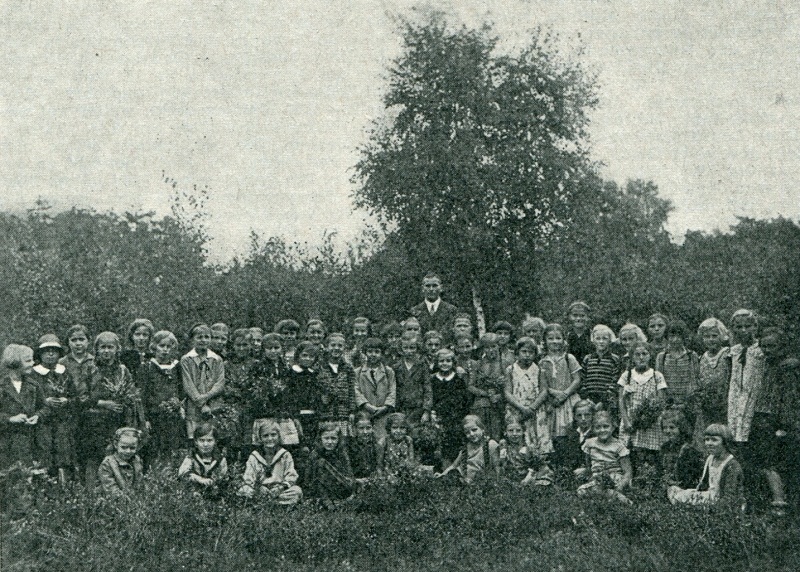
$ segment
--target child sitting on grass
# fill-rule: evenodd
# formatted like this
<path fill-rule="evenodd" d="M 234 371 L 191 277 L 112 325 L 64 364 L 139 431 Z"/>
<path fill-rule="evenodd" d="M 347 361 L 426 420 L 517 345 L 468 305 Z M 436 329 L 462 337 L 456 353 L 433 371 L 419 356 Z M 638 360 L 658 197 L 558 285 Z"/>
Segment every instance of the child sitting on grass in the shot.
<path fill-rule="evenodd" d="M 122 498 L 129 497 L 135 489 L 141 484 L 142 476 L 142 463 L 137 453 L 140 443 L 140 430 L 130 427 L 122 427 L 115 432 L 112 444 L 109 448 L 108 454 L 99 465 L 97 472 L 99 483 L 104 494 L 111 497 Z"/>
<path fill-rule="evenodd" d="M 487 436 L 484 425 L 480 417 L 476 415 L 467 415 L 463 420 L 463 428 L 467 443 L 452 464 L 442 472 L 434 474 L 436 478 L 446 477 L 454 471 L 458 473 L 460 481 L 464 484 L 471 484 L 480 478 L 496 478 L 500 473 L 500 467 L 499 444 Z"/>
<path fill-rule="evenodd" d="M 554 473 L 547 463 L 547 456 L 538 452 L 525 444 L 525 433 L 523 425 L 513 413 L 506 413 L 506 423 L 505 438 L 499 443 L 500 449 L 499 455 L 502 475 L 510 480 L 525 485 L 531 484 L 541 486 L 553 485 L 554 479 Z"/>
<path fill-rule="evenodd" d="M 355 482 L 349 458 L 343 442 L 339 426 L 333 423 L 324 422 L 320 424 L 318 441 L 308 460 L 303 482 L 309 497 L 320 500 L 324 506 L 330 508 L 337 502 L 346 499 L 352 495 L 355 489 Z"/>
<path fill-rule="evenodd" d="M 582 496 L 595 493 L 601 493 L 627 504 L 632 504 L 630 500 L 621 492 L 631 485 L 632 475 L 632 468 L 628 449 L 620 439 L 613 436 L 614 425 L 611 414 L 607 411 L 601 410 L 594 413 L 593 426 L 594 436 L 587 439 L 582 448 L 586 456 L 587 466 L 591 476 L 589 481 L 578 488 L 578 495 Z"/>
<path fill-rule="evenodd" d="M 667 493 L 671 504 L 710 505 L 723 501 L 734 506 L 740 505 L 743 497 L 742 476 L 742 469 L 740 465 L 730 452 L 730 447 L 733 441 L 733 435 L 726 425 L 718 424 L 710 424 L 704 432 L 706 446 L 708 454 L 699 485 L 692 489 L 683 489 L 678 486 L 669 486 Z"/>
<path fill-rule="evenodd" d="M 565 458 L 565 463 L 566 467 L 573 471 L 576 476 L 579 476 L 586 471 L 585 462 L 585 456 L 582 449 L 583 445 L 588 438 L 594 436 L 592 432 L 593 416 L 596 409 L 601 410 L 602 406 L 598 407 L 592 400 L 583 399 L 574 404 L 573 411 L 573 427 L 567 436 L 567 442 Z"/>
<path fill-rule="evenodd" d="M 373 429 L 370 415 L 362 411 L 356 415 L 354 427 L 355 437 L 348 440 L 348 450 L 354 478 L 361 484 L 365 483 L 374 476 L 378 468 L 377 452 L 378 446 Z"/>
<path fill-rule="evenodd" d="M 703 455 L 692 446 L 692 433 L 691 426 L 685 414 L 679 409 L 669 409 L 662 414 L 660 421 L 662 430 L 666 440 L 660 449 L 659 472 L 666 486 L 677 486 L 681 488 L 689 488 L 696 484 L 701 475 L 703 467 Z"/>
<path fill-rule="evenodd" d="M 387 418 L 386 430 L 388 435 L 378 443 L 378 465 L 385 476 L 395 477 L 402 473 L 408 473 L 414 470 L 417 466 L 413 442 L 409 433 L 411 428 L 405 415 L 401 413 L 392 413 Z"/>
<path fill-rule="evenodd" d="M 286 506 L 297 504 L 302 498 L 302 490 L 297 484 L 298 474 L 294 466 L 292 455 L 280 445 L 280 433 L 278 423 L 273 420 L 266 420 L 259 428 L 259 436 L 261 451 L 257 450 L 252 451 L 247 461 L 243 478 L 244 483 L 239 491 L 240 495 L 248 497 L 259 496 L 268 500 L 273 503 Z"/>
<path fill-rule="evenodd" d="M 226 460 L 218 450 L 213 423 L 200 423 L 196 428 L 193 443 L 193 451 L 183 461 L 178 470 L 178 477 L 187 481 L 201 491 L 210 491 L 219 486 L 221 482 L 225 480 L 228 474 L 228 466 Z"/>

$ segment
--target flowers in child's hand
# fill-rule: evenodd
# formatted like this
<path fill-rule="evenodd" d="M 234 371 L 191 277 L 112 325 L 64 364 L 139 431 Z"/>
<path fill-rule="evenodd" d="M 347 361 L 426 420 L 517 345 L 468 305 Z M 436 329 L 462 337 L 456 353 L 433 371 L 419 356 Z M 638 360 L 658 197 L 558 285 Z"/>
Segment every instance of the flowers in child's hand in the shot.
<path fill-rule="evenodd" d="M 182 415 L 183 406 L 180 400 L 176 396 L 169 399 L 164 401 L 163 401 L 158 405 L 158 409 L 160 412 L 176 416 Z"/>
<path fill-rule="evenodd" d="M 645 430 L 653 426 L 658 420 L 663 410 L 663 408 L 661 404 L 649 399 L 642 403 L 633 411 L 631 423 L 631 431 Z"/>
<path fill-rule="evenodd" d="M 101 381 L 102 386 L 110 395 L 109 400 L 128 406 L 132 406 L 140 401 L 140 391 L 133 382 L 132 379 L 122 378 L 118 380 L 109 379 L 105 377 Z"/>

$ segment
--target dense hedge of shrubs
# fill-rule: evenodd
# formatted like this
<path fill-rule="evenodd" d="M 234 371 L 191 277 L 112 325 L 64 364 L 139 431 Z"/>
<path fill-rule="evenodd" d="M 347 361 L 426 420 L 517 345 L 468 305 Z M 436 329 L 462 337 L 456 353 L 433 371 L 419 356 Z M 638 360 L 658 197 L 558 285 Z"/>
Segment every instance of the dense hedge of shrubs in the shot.
<path fill-rule="evenodd" d="M 42 206 L 25 216 L 0 214 L 0 344 L 15 341 L 30 343 L 45 331 L 63 332 L 72 323 L 83 322 L 94 332 L 107 328 L 122 331 L 133 317 L 143 316 L 180 333 L 197 320 L 224 321 L 236 325 L 272 325 L 284 316 L 302 320 L 317 315 L 337 329 L 359 314 L 380 321 L 405 317 L 407 309 L 420 300 L 419 280 L 429 268 L 415 267 L 391 235 L 382 242 L 373 234 L 354 242 L 347 253 L 335 250 L 329 236 L 318 249 L 310 251 L 277 239 L 255 240 L 250 255 L 223 268 L 209 264 L 205 248 L 207 237 L 198 218 L 181 214 L 159 219 L 147 214 L 114 215 L 76 209 L 54 214 Z M 751 307 L 763 314 L 785 320 L 791 328 L 800 323 L 800 226 L 791 220 L 742 220 L 726 234 L 690 232 L 681 246 L 670 241 L 663 229 L 667 210 L 648 222 L 655 190 L 640 184 L 624 189 L 606 185 L 600 196 L 612 214 L 577 220 L 535 254 L 536 265 L 521 265 L 510 274 L 498 272 L 481 290 L 488 322 L 505 318 L 517 324 L 526 311 L 540 314 L 548 320 L 561 320 L 568 302 L 585 298 L 595 309 L 594 318 L 616 328 L 629 319 L 642 322 L 652 311 L 661 311 L 695 324 L 712 313 L 726 319 L 736 307 Z M 461 276 L 444 274 L 445 297 L 466 309 L 472 308 L 471 285 Z"/>

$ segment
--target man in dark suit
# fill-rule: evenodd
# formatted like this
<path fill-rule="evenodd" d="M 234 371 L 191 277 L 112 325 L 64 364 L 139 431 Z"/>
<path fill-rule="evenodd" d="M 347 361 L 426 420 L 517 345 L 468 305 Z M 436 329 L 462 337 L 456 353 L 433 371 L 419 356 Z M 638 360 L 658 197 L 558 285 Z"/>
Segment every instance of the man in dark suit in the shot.
<path fill-rule="evenodd" d="M 449 340 L 452 336 L 452 328 L 455 317 L 459 312 L 455 306 L 444 301 L 440 297 L 442 289 L 440 278 L 436 274 L 428 273 L 422 281 L 422 289 L 425 300 L 421 303 L 411 308 L 410 312 L 420 323 L 422 333 L 435 329 L 443 335 L 445 340 Z"/>

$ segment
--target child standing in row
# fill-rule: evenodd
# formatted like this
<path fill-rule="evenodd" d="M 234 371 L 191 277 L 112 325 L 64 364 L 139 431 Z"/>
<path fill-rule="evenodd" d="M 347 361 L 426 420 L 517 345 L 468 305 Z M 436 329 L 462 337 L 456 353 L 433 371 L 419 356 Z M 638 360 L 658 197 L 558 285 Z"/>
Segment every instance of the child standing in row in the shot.
<path fill-rule="evenodd" d="M 42 421 L 37 424 L 36 431 L 37 447 L 40 453 L 39 462 L 53 475 L 58 475 L 59 482 L 63 484 L 77 469 L 75 437 L 80 400 L 85 392 L 85 388 L 79 388 L 68 374 L 65 366 L 58 363 L 63 353 L 63 349 L 58 338 L 53 334 L 46 334 L 39 339 L 38 346 L 34 352 L 34 361 L 38 364 L 33 367 L 33 375 L 42 389 L 46 405 Z"/>
<path fill-rule="evenodd" d="M 368 413 L 362 411 L 357 414 L 354 423 L 354 438 L 348 440 L 348 452 L 354 478 L 359 482 L 363 483 L 375 475 L 379 467 L 377 454 L 378 444 L 372 427 L 371 418 Z"/>
<path fill-rule="evenodd" d="M 507 377 L 504 394 L 506 402 L 506 420 L 511 413 L 524 429 L 524 442 L 528 449 L 537 455 L 548 455 L 554 451 L 550 435 L 550 421 L 546 408 L 549 397 L 546 377 L 539 375 L 539 368 L 534 361 L 536 354 L 536 345 L 534 339 L 523 337 L 516 342 L 516 362 L 507 368 Z"/>
<path fill-rule="evenodd" d="M 583 378 L 580 393 L 582 398 L 590 400 L 595 404 L 602 403 L 607 410 L 613 412 L 617 411 L 617 381 L 621 373 L 621 358 L 610 351 L 611 346 L 616 340 L 613 331 L 607 326 L 599 324 L 592 329 L 591 337 L 595 350 L 583 359 Z"/>
<path fill-rule="evenodd" d="M 489 436 L 493 439 L 501 439 L 503 432 L 503 421 L 505 410 L 503 393 L 505 389 L 506 373 L 502 366 L 497 334 L 487 333 L 480 337 L 479 348 L 482 357 L 470 373 L 468 390 L 475 396 L 471 411 L 480 418 L 485 425 Z"/>
<path fill-rule="evenodd" d="M 663 374 L 668 387 L 668 395 L 674 403 L 680 405 L 685 403 L 698 388 L 699 370 L 699 358 L 695 352 L 687 349 L 686 345 L 689 337 L 689 333 L 685 323 L 679 320 L 675 320 L 669 324 L 666 332 L 667 346 L 666 351 L 656 354 L 655 369 Z"/>
<path fill-rule="evenodd" d="M 369 413 L 372 418 L 373 428 L 378 439 L 383 439 L 386 435 L 386 417 L 394 408 L 396 404 L 396 381 L 394 371 L 382 363 L 383 344 L 381 340 L 376 338 L 368 338 L 364 344 L 366 359 L 365 365 L 355 370 L 355 403 L 356 407 Z"/>
<path fill-rule="evenodd" d="M 401 339 L 400 345 L 403 359 L 391 366 L 395 374 L 396 386 L 396 408 L 406 413 L 411 423 L 416 424 L 420 423 L 425 411 L 425 403 L 426 387 L 431 372 L 426 363 L 419 357 L 417 339 L 411 335 L 404 335 Z"/>
<path fill-rule="evenodd" d="M 655 355 L 667 350 L 667 330 L 669 323 L 667 317 L 659 313 L 654 313 L 648 318 L 647 325 L 647 332 L 648 340 L 651 345 L 652 350 Z"/>
<path fill-rule="evenodd" d="M 698 335 L 701 339 L 705 348 L 705 352 L 699 361 L 699 391 L 697 424 L 701 427 L 694 432 L 702 437 L 705 427 L 713 423 L 727 423 L 727 399 L 731 376 L 730 351 L 728 344 L 730 340 L 730 335 L 724 324 L 716 318 L 708 318 L 701 323 L 698 329 Z"/>
<path fill-rule="evenodd" d="M 139 381 L 139 370 L 144 368 L 152 356 L 150 352 L 150 344 L 151 338 L 155 330 L 151 321 L 143 318 L 137 318 L 129 326 L 127 332 L 127 340 L 129 347 L 120 351 L 119 361 L 128 369 L 135 381 Z"/>
<path fill-rule="evenodd" d="M 590 337 L 590 307 L 584 301 L 575 301 L 569 307 L 568 312 L 568 316 L 570 327 L 565 339 L 566 343 L 565 351 L 571 353 L 580 364 L 583 361 L 584 357 L 594 350 Z"/>
<path fill-rule="evenodd" d="M 191 440 L 194 435 L 194 430 L 199 423 L 210 417 L 216 407 L 221 404 L 221 397 L 225 388 L 225 374 L 224 365 L 221 357 L 209 349 L 211 341 L 211 329 L 205 324 L 196 324 L 190 330 L 189 335 L 192 345 L 192 349 L 180 359 L 182 385 L 187 396 L 186 417 L 187 436 Z"/>
<path fill-rule="evenodd" d="M 46 412 L 46 406 L 44 394 L 39 386 L 30 377 L 34 363 L 33 350 L 29 347 L 11 343 L 4 349 L 0 363 L 0 429 L 0 469 L 1 471 L 20 461 L 26 467 L 34 466 L 38 459 L 35 440 L 37 425 Z"/>
<path fill-rule="evenodd" d="M 178 343 L 176 337 L 170 331 L 158 331 L 151 337 L 150 352 L 153 356 L 144 369 L 145 373 L 141 376 L 145 413 L 151 427 L 151 438 L 147 445 L 145 458 L 146 466 L 156 459 L 167 460 L 176 451 L 185 446 L 185 410 L 182 399 L 183 390 L 179 374 L 178 360 L 174 358 Z"/>
<path fill-rule="evenodd" d="M 448 466 L 458 455 L 463 439 L 462 421 L 470 409 L 471 396 L 469 392 L 467 379 L 455 369 L 454 353 L 446 347 L 438 351 L 436 355 L 436 370 L 430 380 L 430 397 L 426 404 L 426 414 L 429 419 L 438 421 L 441 428 L 441 468 Z"/>
<path fill-rule="evenodd" d="M 658 452 L 664 440 L 658 421 L 660 411 L 666 398 L 667 385 L 662 374 L 650 368 L 651 354 L 649 346 L 646 342 L 636 342 L 630 347 L 632 366 L 619 378 L 619 408 L 622 417 L 619 436 L 624 440 L 629 438 L 635 463 L 638 467 L 642 461 L 655 466 Z"/>
<path fill-rule="evenodd" d="M 572 426 L 573 405 L 580 399 L 577 393 L 580 386 L 581 379 L 580 375 L 581 367 L 577 360 L 572 354 L 568 353 L 563 328 L 558 324 L 549 324 L 545 330 L 545 343 L 548 354 L 539 361 L 541 385 L 548 388 L 553 411 L 551 422 L 551 435 L 554 451 L 554 464 L 562 465 L 567 454 L 567 447 L 566 438 Z"/>
<path fill-rule="evenodd" d="M 281 338 L 283 350 L 283 354 L 285 365 L 289 368 L 294 362 L 294 353 L 300 331 L 300 326 L 296 321 L 289 319 L 285 319 L 279 321 L 276 325 L 274 330 Z"/>
<path fill-rule="evenodd" d="M 637 342 L 647 342 L 647 337 L 638 325 L 631 323 L 627 323 L 620 329 L 618 337 L 619 342 L 625 352 L 621 357 L 621 368 L 623 372 L 632 367 L 632 351 L 633 345 Z"/>
<path fill-rule="evenodd" d="M 353 367 L 344 357 L 345 343 L 345 336 L 340 333 L 330 333 L 327 339 L 325 356 L 318 374 L 318 384 L 321 392 L 320 411 L 319 416 L 320 420 L 338 424 L 343 435 L 350 436 L 351 431 L 350 422 L 350 416 L 355 407 L 355 371 Z"/>
<path fill-rule="evenodd" d="M 86 326 L 77 324 L 70 327 L 67 332 L 67 339 L 69 351 L 66 355 L 59 360 L 59 364 L 65 365 L 68 374 L 78 387 L 88 387 L 89 378 L 94 367 L 94 356 L 88 352 L 89 344 L 89 334 Z"/>

